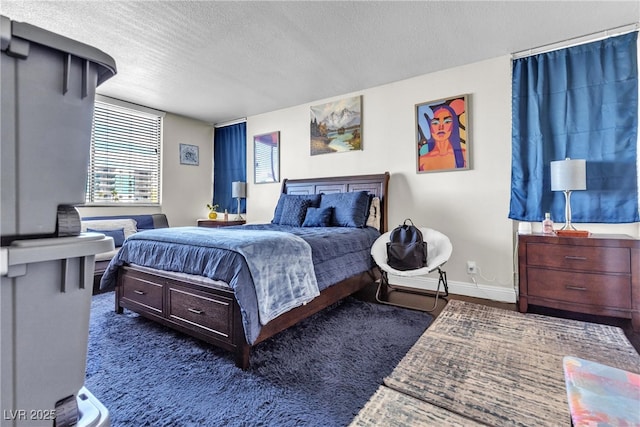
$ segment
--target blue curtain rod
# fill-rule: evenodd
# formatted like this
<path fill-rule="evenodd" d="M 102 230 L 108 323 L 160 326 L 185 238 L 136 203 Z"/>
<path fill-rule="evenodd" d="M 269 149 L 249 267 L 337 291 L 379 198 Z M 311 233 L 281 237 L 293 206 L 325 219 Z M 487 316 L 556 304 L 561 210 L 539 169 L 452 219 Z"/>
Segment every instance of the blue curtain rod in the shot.
<path fill-rule="evenodd" d="M 570 39 L 517 52 L 512 53 L 512 59 L 517 59 L 535 55 L 551 51 L 569 47 L 591 42 L 636 31 L 640 30 L 640 22 L 635 22 L 635 23 L 601 31 Z"/>

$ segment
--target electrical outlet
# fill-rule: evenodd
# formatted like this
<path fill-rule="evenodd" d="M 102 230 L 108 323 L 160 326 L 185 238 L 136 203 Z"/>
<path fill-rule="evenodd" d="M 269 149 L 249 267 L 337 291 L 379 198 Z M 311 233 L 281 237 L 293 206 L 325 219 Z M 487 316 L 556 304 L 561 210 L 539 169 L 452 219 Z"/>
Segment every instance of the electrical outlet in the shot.
<path fill-rule="evenodd" d="M 477 269 L 476 262 L 474 261 L 467 261 L 467 273 L 470 274 L 477 274 Z"/>

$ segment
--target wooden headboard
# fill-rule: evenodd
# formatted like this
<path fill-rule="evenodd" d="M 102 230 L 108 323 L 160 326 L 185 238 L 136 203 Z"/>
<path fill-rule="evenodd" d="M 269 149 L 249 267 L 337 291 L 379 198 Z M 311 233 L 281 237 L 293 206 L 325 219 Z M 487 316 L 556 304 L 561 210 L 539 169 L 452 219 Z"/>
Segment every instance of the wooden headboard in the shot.
<path fill-rule="evenodd" d="M 295 179 L 284 179 L 282 185 L 282 193 L 287 194 L 312 194 L 366 191 L 375 196 L 380 198 L 381 209 L 380 232 L 383 233 L 387 231 L 387 203 L 388 183 L 390 175 L 388 171 L 382 174 L 335 177 L 317 178 Z"/>

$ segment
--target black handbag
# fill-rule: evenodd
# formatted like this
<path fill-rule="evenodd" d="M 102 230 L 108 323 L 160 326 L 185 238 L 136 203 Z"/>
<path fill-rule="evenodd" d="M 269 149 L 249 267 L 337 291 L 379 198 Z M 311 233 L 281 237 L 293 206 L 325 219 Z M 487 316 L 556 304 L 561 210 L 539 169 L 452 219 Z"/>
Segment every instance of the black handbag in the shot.
<path fill-rule="evenodd" d="M 400 271 L 411 270 L 421 268 L 427 266 L 427 245 L 419 228 L 415 227 L 410 219 L 406 219 L 403 224 L 395 228 L 390 234 L 390 242 L 387 243 L 387 262 L 390 267 Z"/>

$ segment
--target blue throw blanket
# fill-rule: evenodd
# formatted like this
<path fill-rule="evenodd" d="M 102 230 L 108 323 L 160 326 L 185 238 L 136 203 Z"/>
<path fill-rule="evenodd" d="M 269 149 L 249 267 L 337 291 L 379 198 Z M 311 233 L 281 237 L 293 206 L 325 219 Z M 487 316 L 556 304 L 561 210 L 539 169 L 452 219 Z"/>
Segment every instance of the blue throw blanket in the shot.
<path fill-rule="evenodd" d="M 243 256 L 251 274 L 257 299 L 260 321 L 263 325 L 281 314 L 306 303 L 318 296 L 319 292 L 311 256 L 311 246 L 301 238 L 287 232 L 260 230 L 239 230 L 211 229 L 199 227 L 175 227 L 144 231 L 130 236 L 110 265 L 102 279 L 101 287 L 109 287 L 115 284 L 117 266 L 127 263 L 133 263 L 167 270 L 198 274 L 217 280 L 225 279 L 216 275 L 214 263 L 205 262 L 196 269 L 192 267 L 194 263 L 199 264 L 199 260 L 203 261 L 209 249 L 222 249 L 239 253 Z"/>

